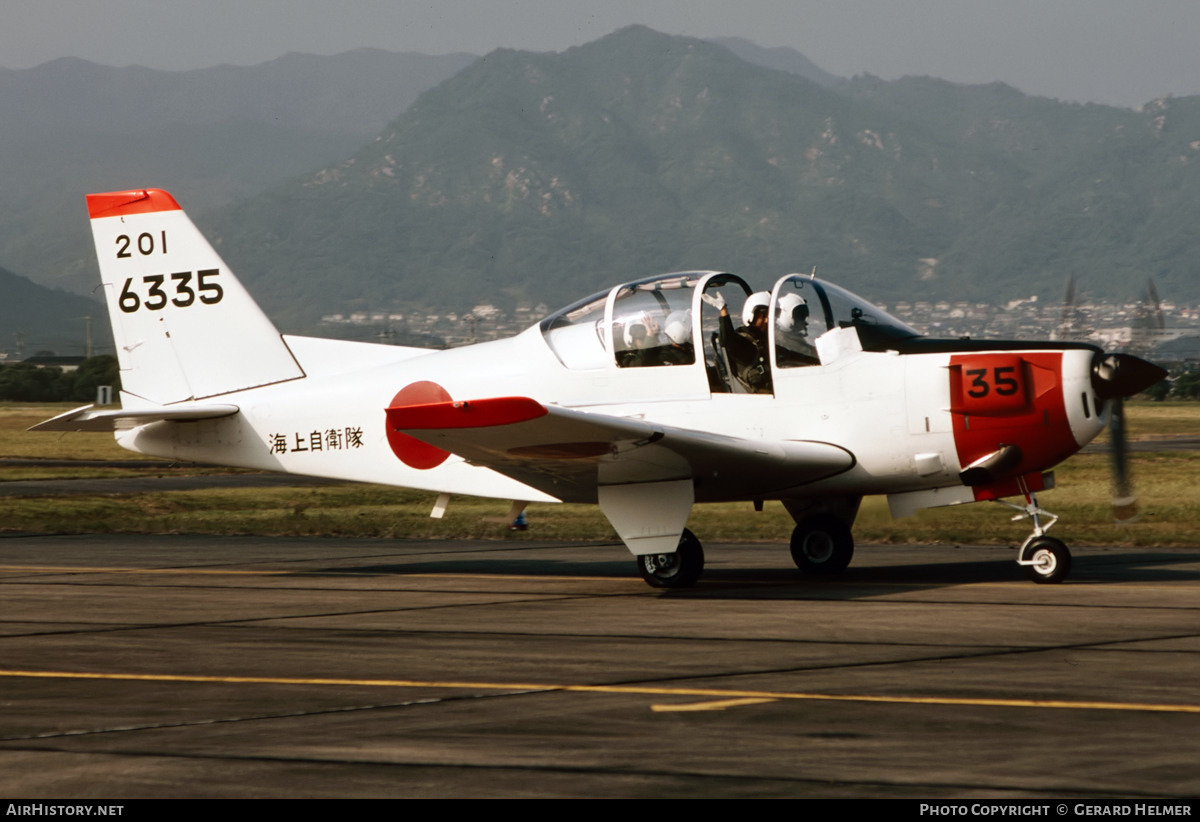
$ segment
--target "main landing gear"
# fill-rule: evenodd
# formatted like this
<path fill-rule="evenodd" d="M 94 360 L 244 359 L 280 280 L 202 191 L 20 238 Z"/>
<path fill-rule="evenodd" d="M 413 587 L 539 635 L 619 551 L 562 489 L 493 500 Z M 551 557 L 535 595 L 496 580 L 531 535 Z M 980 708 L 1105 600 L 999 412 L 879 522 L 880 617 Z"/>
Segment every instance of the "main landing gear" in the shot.
<path fill-rule="evenodd" d="M 807 575 L 820 576 L 832 576 L 842 573 L 849 566 L 854 554 L 854 542 L 851 530 L 861 502 L 860 496 L 826 498 L 818 501 L 786 499 L 782 502 L 796 524 L 791 536 L 790 547 L 792 559 L 798 568 Z"/>
<path fill-rule="evenodd" d="M 843 572 L 853 558 L 854 545 L 850 527 L 836 516 L 826 513 L 813 513 L 804 517 L 794 529 L 791 540 L 791 555 L 797 566 L 807 574 L 831 576 Z M 694 585 L 704 569 L 704 553 L 700 542 L 690 530 L 684 529 L 676 552 L 640 555 L 635 558 L 639 572 L 646 583 L 657 588 L 686 588 Z"/>
<path fill-rule="evenodd" d="M 636 559 L 639 571 L 646 582 L 653 587 L 662 588 L 684 588 L 693 586 L 701 575 L 704 565 L 704 557 L 701 543 L 690 530 L 684 529 L 675 553 L 666 553 L 639 555 Z"/>
<path fill-rule="evenodd" d="M 854 556 L 854 542 L 851 530 L 862 500 L 858 495 L 815 499 L 783 499 L 782 503 L 796 524 L 791 537 L 790 548 L 793 561 L 806 574 L 817 576 L 831 576 L 844 572 Z M 684 529 L 674 553 L 656 553 L 635 556 L 638 570 L 645 582 L 655 588 L 686 588 L 695 584 L 704 569 L 704 555 L 700 542 L 690 530 Z M 761 511 L 761 501 L 754 506 Z"/>
<path fill-rule="evenodd" d="M 825 513 L 815 513 L 804 517 L 793 530 L 790 547 L 792 558 L 798 568 L 808 574 L 827 575 L 839 574 L 847 568 L 853 558 L 854 544 L 850 527 L 833 515 Z"/>
<path fill-rule="evenodd" d="M 1038 507 L 1036 495 L 1031 492 L 1027 495 L 1027 503 L 1023 506 L 1000 500 L 996 501 L 1019 512 L 1012 520 L 1031 519 L 1033 524 L 1033 532 L 1022 544 L 1018 550 L 1017 563 L 1026 568 L 1031 580 L 1040 584 L 1056 584 L 1066 579 L 1070 573 L 1072 562 L 1071 554 L 1065 543 L 1046 534 L 1058 520 L 1058 516 Z M 1044 526 L 1042 522 L 1043 517 L 1049 520 Z"/>

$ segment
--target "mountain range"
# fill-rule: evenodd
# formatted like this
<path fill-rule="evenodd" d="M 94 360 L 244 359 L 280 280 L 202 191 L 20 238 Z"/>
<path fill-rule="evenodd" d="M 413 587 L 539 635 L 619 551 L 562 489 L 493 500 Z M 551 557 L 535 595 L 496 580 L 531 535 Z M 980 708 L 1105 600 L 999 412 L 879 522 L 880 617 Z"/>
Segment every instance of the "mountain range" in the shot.
<path fill-rule="evenodd" d="M 369 140 L 425 91 L 477 59 L 468 53 L 435 56 L 364 49 L 327 57 L 292 53 L 256 67 L 226 66 L 175 73 L 139 67 L 114 68 L 68 57 L 24 70 L 0 69 L 0 240 L 0 265 L 39 284 L 90 296 L 98 281 L 83 197 L 89 192 L 158 186 L 176 192 L 196 213 L 216 208 L 348 155 Z M 36 333 L 48 347 L 82 354 L 82 336 L 75 329 L 78 306 L 64 306 L 56 323 L 42 313 L 62 298 L 54 292 L 38 294 L 38 323 L 15 307 L 38 292 L 9 278 L 0 278 L 0 306 L 14 307 L 0 328 L 0 349 L 12 347 L 12 332 Z M 95 331 L 108 337 L 102 322 Z"/>
<path fill-rule="evenodd" d="M 210 222 L 234 267 L 245 272 L 271 312 L 299 323 L 330 307 L 383 309 L 419 305 L 466 307 L 481 301 L 560 304 L 614 282 L 671 270 L 720 268 L 743 273 L 764 286 L 785 272 L 812 270 L 881 301 L 930 298 L 1001 302 L 1034 294 L 1057 300 L 1071 271 L 1092 298 L 1131 298 L 1150 275 L 1176 300 L 1198 297 L 1195 213 L 1200 142 L 1200 98 L 1162 99 L 1138 111 L 1033 98 L 1003 85 L 961 86 L 925 77 L 886 82 L 868 76 L 828 84 L 748 63 L 720 45 L 632 27 L 563 53 L 492 52 L 425 94 L 371 142 L 347 159 L 226 210 Z"/>
<path fill-rule="evenodd" d="M 88 350 L 89 335 L 96 353 L 110 353 L 112 349 L 112 334 L 103 306 L 94 299 L 41 286 L 0 267 L 0 341 L 0 353 L 10 353 L 14 361 L 45 352 L 67 355 L 84 355 Z"/>
<path fill-rule="evenodd" d="M 561 304 L 615 282 L 671 270 L 713 268 L 737 271 L 764 287 L 783 273 L 813 269 L 873 299 L 965 299 L 1000 303 L 1034 294 L 1056 301 L 1070 272 L 1093 298 L 1132 298 L 1149 275 L 1176 302 L 1200 299 L 1194 214 L 1200 198 L 1200 97 L 1164 98 L 1133 110 L 1031 97 L 1003 84 L 964 86 L 930 78 L 833 78 L 794 52 L 764 49 L 743 41 L 712 42 L 670 36 L 637 25 L 560 54 L 499 50 L 476 60 L 462 54 L 427 71 L 414 90 L 383 103 L 361 67 L 386 58 L 372 51 L 344 56 L 350 81 L 335 87 L 318 78 L 321 59 L 292 55 L 266 67 L 210 69 L 163 79 L 144 69 L 94 69 L 104 79 L 45 113 L 24 115 L 24 128 L 0 124 L 0 144 L 25 146 L 2 161 L 22 183 L 0 197 L 0 264 L 43 283 L 89 291 L 94 280 L 80 198 L 84 191 L 160 185 L 171 190 L 284 328 L 308 328 L 324 313 L 426 307 L 464 309 L 481 302 Z M 87 103 L 102 92 L 132 95 L 128 108 Z M 182 79 L 227 89 L 224 97 L 199 90 L 185 103 Z M 73 74 L 80 61 L 58 61 L 28 72 Z M 0 72 L 0 113 L 9 111 L 9 77 Z M 79 135 L 69 135 L 72 112 L 89 111 Z M 387 68 L 378 76 L 408 76 L 417 70 Z M 140 148 L 109 156 L 123 140 Z M 63 146 L 44 135 L 58 130 Z"/>

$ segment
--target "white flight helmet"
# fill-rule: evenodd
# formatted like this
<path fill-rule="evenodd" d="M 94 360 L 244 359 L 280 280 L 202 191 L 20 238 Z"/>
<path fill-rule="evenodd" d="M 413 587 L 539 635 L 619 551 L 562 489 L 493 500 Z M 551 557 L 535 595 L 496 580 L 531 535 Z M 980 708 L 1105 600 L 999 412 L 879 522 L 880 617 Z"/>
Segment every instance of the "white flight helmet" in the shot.
<path fill-rule="evenodd" d="M 667 318 L 664 331 L 669 340 L 675 345 L 683 345 L 691 341 L 692 333 L 692 318 L 690 310 L 680 310 L 671 313 Z"/>
<path fill-rule="evenodd" d="M 748 326 L 752 325 L 755 312 L 758 308 L 768 308 L 770 303 L 770 291 L 760 291 L 752 294 L 747 298 L 743 308 L 742 317 L 744 326 Z"/>
<path fill-rule="evenodd" d="M 780 331 L 793 331 L 798 327 L 802 329 L 806 327 L 809 314 L 809 308 L 805 299 L 797 294 L 789 293 L 781 297 L 777 304 L 777 312 L 776 328 Z"/>

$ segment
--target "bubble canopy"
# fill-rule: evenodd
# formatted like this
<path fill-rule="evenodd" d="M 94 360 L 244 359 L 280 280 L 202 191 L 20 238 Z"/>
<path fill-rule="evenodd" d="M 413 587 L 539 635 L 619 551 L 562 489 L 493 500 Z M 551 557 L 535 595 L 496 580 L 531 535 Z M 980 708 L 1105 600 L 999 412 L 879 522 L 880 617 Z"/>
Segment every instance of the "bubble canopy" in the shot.
<path fill-rule="evenodd" d="M 549 347 L 566 368 L 581 369 L 698 365 L 696 343 L 705 344 L 718 327 L 717 309 L 702 297 L 719 295 L 737 324 L 744 301 L 755 291 L 736 274 L 710 271 L 686 271 L 626 282 L 582 299 L 547 316 L 539 325 Z M 856 328 L 864 350 L 885 350 L 897 342 L 920 336 L 918 332 L 871 303 L 834 284 L 805 275 L 791 274 L 779 279 L 771 290 L 771 337 L 780 368 L 817 363 L 816 359 L 791 357 L 783 347 L 802 335 L 812 340 L 835 329 Z"/>

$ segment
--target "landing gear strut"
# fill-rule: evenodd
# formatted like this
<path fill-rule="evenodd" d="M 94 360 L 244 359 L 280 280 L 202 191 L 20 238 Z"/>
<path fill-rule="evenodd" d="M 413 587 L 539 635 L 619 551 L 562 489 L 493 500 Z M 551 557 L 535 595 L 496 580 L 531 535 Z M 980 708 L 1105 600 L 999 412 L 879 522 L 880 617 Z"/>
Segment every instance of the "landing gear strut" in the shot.
<path fill-rule="evenodd" d="M 704 565 L 704 557 L 701 543 L 690 530 L 684 529 L 675 553 L 664 553 L 640 555 L 636 557 L 637 565 L 643 579 L 652 587 L 665 588 L 684 588 L 693 586 L 702 573 Z"/>
<path fill-rule="evenodd" d="M 1046 534 L 1058 520 L 1057 516 L 1039 507 L 1034 492 L 1026 495 L 1027 503 L 1023 506 L 999 500 L 1001 504 L 1020 512 L 1012 520 L 1031 519 L 1033 524 L 1033 532 L 1022 544 L 1018 550 L 1017 563 L 1026 568 L 1031 580 L 1040 584 L 1056 584 L 1066 579 L 1070 573 L 1072 562 L 1071 554 L 1065 543 Z M 1049 520 L 1046 524 L 1041 523 L 1043 516 Z"/>

